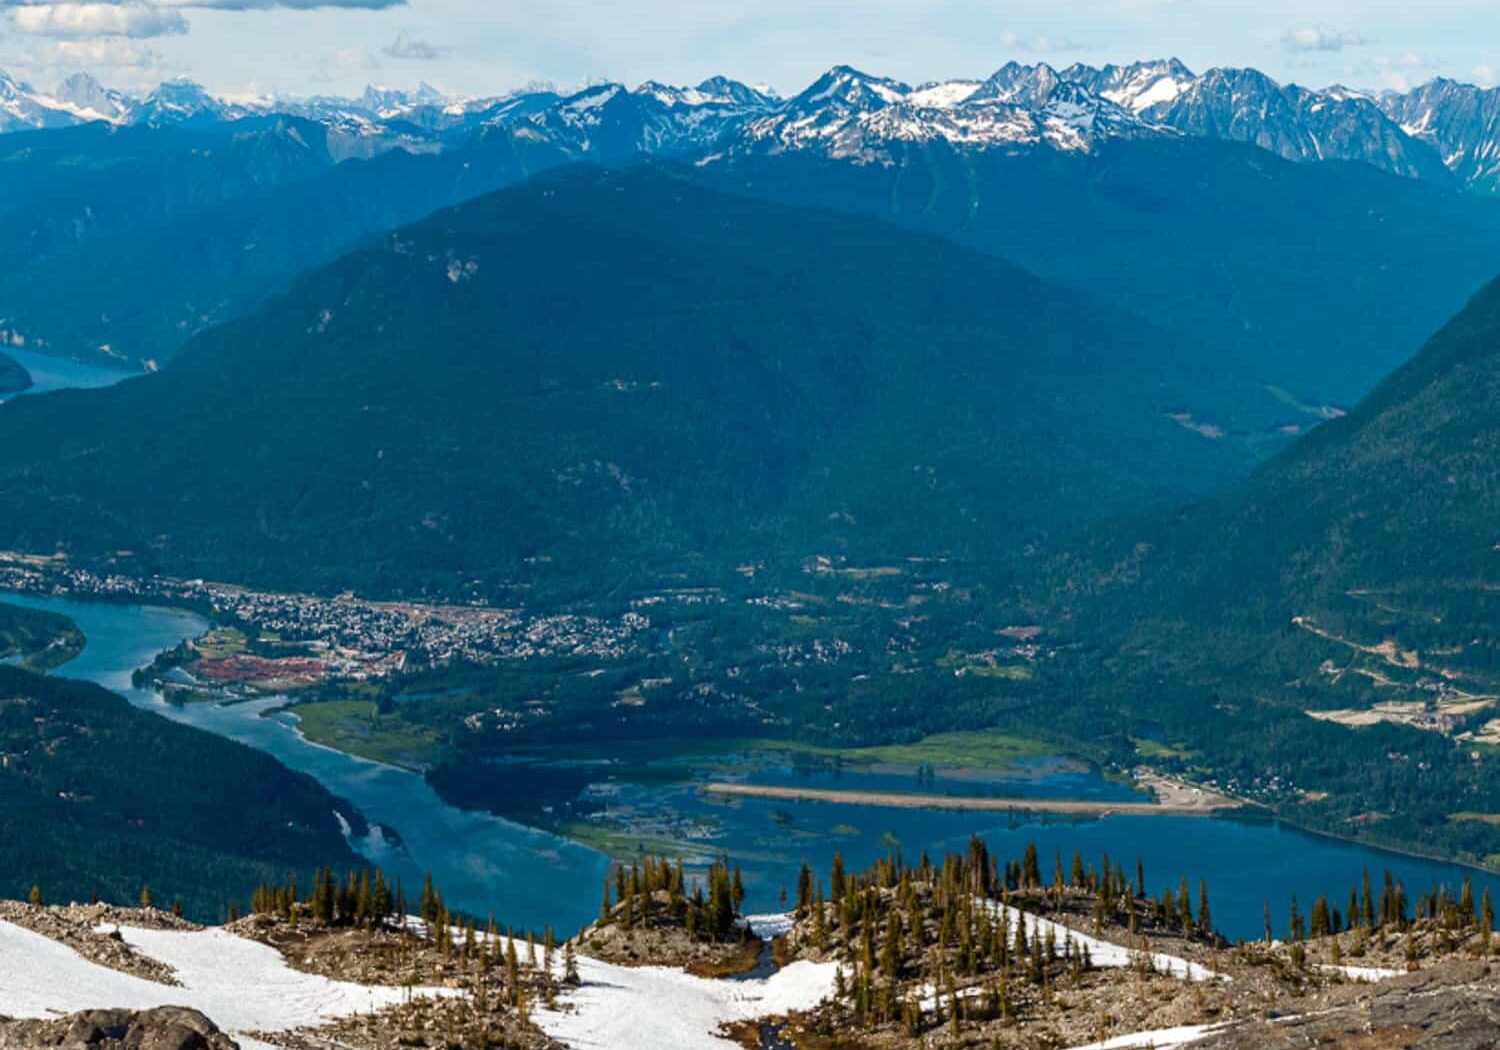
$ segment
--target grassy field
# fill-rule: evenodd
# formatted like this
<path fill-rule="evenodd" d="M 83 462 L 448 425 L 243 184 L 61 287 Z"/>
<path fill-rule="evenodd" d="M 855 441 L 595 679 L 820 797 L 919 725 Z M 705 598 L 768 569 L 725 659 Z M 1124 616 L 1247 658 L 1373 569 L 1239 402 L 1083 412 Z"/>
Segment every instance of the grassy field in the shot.
<path fill-rule="evenodd" d="M 912 743 L 852 748 L 821 747 L 792 740 L 765 738 L 678 738 L 561 745 L 557 748 L 533 749 L 541 760 L 565 757 L 573 761 L 610 760 L 622 776 L 626 770 L 639 774 L 652 765 L 667 779 L 673 779 L 672 767 L 732 766 L 747 758 L 777 756 L 800 757 L 854 765 L 887 764 L 993 770 L 1009 769 L 1025 761 L 1058 753 L 1053 745 L 992 730 L 938 734 Z"/>
<path fill-rule="evenodd" d="M 374 702 L 354 700 L 312 702 L 293 705 L 290 709 L 299 719 L 301 732 L 311 741 L 352 755 L 406 768 L 422 769 L 437 759 L 442 743 L 432 731 L 413 726 L 394 715 L 381 716 Z"/>

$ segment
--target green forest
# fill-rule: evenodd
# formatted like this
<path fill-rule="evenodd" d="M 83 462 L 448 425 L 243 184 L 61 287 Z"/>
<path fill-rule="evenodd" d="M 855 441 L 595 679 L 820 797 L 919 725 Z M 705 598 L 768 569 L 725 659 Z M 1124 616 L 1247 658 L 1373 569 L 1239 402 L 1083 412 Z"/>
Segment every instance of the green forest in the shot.
<path fill-rule="evenodd" d="M 29 670 L 44 672 L 60 666 L 80 651 L 84 643 L 83 635 L 74 624 L 65 617 L 39 610 L 33 610 L 0 603 L 0 661 L 17 664 Z"/>
<path fill-rule="evenodd" d="M 351 866 L 360 862 L 346 845 L 334 814 L 337 809 L 358 827 L 363 819 L 308 778 L 291 772 L 261 752 L 135 709 L 122 698 L 99 687 L 0 667 L 0 898 L 25 899 L 35 884 L 48 902 L 103 900 L 132 903 L 148 884 L 159 904 L 178 901 L 188 916 L 204 920 L 220 919 L 232 904 L 243 904 L 250 888 L 300 871 L 308 876 L 322 862 Z"/>

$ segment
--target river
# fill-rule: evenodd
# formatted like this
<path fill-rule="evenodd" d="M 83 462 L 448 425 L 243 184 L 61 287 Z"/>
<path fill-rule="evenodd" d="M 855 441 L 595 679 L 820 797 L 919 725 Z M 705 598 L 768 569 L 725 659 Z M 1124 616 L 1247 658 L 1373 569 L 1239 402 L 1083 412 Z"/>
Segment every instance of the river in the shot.
<path fill-rule="evenodd" d="M 488 815 L 461 810 L 444 803 L 419 775 L 312 744 L 295 731 L 292 720 L 262 715 L 282 702 L 276 699 L 240 704 L 168 704 L 154 691 L 134 688 L 132 671 L 149 664 L 155 655 L 207 630 L 207 622 L 195 614 L 173 609 L 4 594 L 4 602 L 58 612 L 71 618 L 87 636 L 84 650 L 56 674 L 93 682 L 119 693 L 139 708 L 243 743 L 270 754 L 290 768 L 314 777 L 335 795 L 354 805 L 371 824 L 394 830 L 401 846 L 377 829 L 369 837 L 351 838 L 351 846 L 413 888 L 420 884 L 423 872 L 430 870 L 448 905 L 482 916 L 493 912 L 501 922 L 537 929 L 549 924 L 568 934 L 597 914 L 600 885 L 608 864 L 601 854 L 569 841 Z"/>
<path fill-rule="evenodd" d="M 1410 898 L 1440 883 L 1455 888 L 1466 874 L 1500 898 L 1500 877 L 1309 834 L 1270 821 L 1169 816 L 1116 816 L 1080 821 L 1016 818 L 1004 814 L 926 811 L 744 799 L 729 804 L 701 797 L 693 789 L 627 786 L 626 793 L 674 791 L 670 804 L 680 816 L 712 822 L 718 829 L 714 842 L 744 866 L 751 911 L 775 910 L 781 886 L 793 887 L 803 858 L 825 872 L 836 850 L 853 869 L 899 846 L 906 857 L 963 850 L 970 832 L 980 833 L 1002 857 L 1018 856 L 1029 841 L 1038 844 L 1047 876 L 1058 853 L 1067 867 L 1075 848 L 1096 867 L 1105 854 L 1132 870 L 1139 856 L 1153 889 L 1186 878 L 1207 880 L 1215 924 L 1234 939 L 1261 936 L 1263 902 L 1270 901 L 1280 934 L 1294 893 L 1305 915 L 1315 897 L 1324 894 L 1342 910 L 1350 888 L 1367 869 L 1378 889 L 1385 869 L 1405 883 Z M 131 672 L 207 626 L 203 618 L 179 610 L 5 594 L 0 599 L 71 616 L 88 638 L 83 653 L 56 673 L 115 689 L 137 707 L 256 747 L 314 778 L 358 808 L 370 822 L 392 829 L 406 848 L 394 849 L 380 833 L 351 841 L 355 848 L 412 883 L 429 869 L 451 904 L 480 915 L 492 912 L 503 922 L 569 931 L 594 915 L 606 860 L 590 849 L 518 824 L 452 807 L 442 801 L 418 775 L 316 746 L 298 735 L 289 720 L 262 714 L 279 703 L 167 705 L 155 692 L 132 687 Z M 1031 778 L 1041 794 L 1063 786 L 1096 795 L 1110 787 L 1066 769 Z M 836 778 L 845 787 L 866 787 L 865 773 L 794 773 L 795 778 Z"/>

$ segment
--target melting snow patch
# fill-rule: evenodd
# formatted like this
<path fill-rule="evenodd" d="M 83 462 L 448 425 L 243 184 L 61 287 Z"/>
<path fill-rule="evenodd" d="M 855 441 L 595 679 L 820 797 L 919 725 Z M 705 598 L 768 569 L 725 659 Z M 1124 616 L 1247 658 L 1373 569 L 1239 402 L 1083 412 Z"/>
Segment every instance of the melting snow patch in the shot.
<path fill-rule="evenodd" d="M 558 1010 L 536 1012 L 533 1019 L 551 1036 L 578 1050 L 704 1050 L 708 1048 L 735 1049 L 735 1043 L 716 1034 L 724 1024 L 809 1009 L 833 994 L 835 965 L 799 961 L 762 980 L 717 980 L 694 977 L 679 970 L 656 967 L 629 968 L 582 957 L 578 963 L 583 986 L 566 998 Z"/>
<path fill-rule="evenodd" d="M 1375 967 L 1321 965 L 1319 969 L 1326 972 L 1336 973 L 1347 979 L 1359 982 L 1375 983 L 1404 975 L 1405 971 Z"/>
<path fill-rule="evenodd" d="M 216 929 L 192 932 L 121 929 L 123 939 L 139 952 L 168 965 L 176 972 L 181 987 L 162 985 L 93 964 L 63 944 L 10 923 L 0 921 L 0 1016 L 39 1018 L 94 1008 L 146 1009 L 168 1005 L 198 1008 L 226 1031 L 277 1031 L 322 1024 L 340 1017 L 375 1011 L 402 1001 L 406 990 L 340 982 L 292 970 L 275 949 Z"/>
<path fill-rule="evenodd" d="M 1139 952 L 1116 944 L 1086 935 L 1067 927 L 1006 905 L 988 902 L 997 914 L 1004 913 L 1013 928 L 1018 922 L 1025 921 L 1028 941 L 1052 932 L 1060 952 L 1067 939 L 1071 938 L 1075 945 L 1087 947 L 1092 965 L 1107 968 L 1120 968 L 1134 966 L 1140 958 Z M 1175 956 L 1152 952 L 1150 959 L 1154 971 L 1177 978 L 1195 981 L 1217 980 L 1230 981 L 1227 975 L 1218 974 L 1206 967 Z"/>
<path fill-rule="evenodd" d="M 794 924 L 794 916 L 789 913 L 750 915 L 745 918 L 745 923 L 755 935 L 763 939 L 772 939 L 790 932 Z"/>
<path fill-rule="evenodd" d="M 1200 1025 L 1157 1030 L 1130 1034 L 1073 1048 L 1073 1050 L 1166 1050 L 1187 1045 L 1202 1039 L 1216 1031 L 1219 1026 Z"/>

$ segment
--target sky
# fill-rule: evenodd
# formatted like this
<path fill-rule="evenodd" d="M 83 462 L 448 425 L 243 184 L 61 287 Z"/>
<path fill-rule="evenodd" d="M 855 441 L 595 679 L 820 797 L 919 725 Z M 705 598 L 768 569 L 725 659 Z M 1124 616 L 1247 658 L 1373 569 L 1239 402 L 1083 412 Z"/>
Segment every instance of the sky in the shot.
<path fill-rule="evenodd" d="M 453 94 L 499 94 L 541 81 L 564 87 L 602 79 L 694 83 L 717 73 L 794 94 L 832 65 L 844 64 L 911 82 L 987 75 L 1009 60 L 1099 64 L 1175 55 L 1198 71 L 1216 65 L 1254 66 L 1285 82 L 1404 89 L 1439 75 L 1490 85 L 1500 79 L 1500 25 L 1492 0 L 816 0 L 701 0 L 691 3 L 662 0 L 0 0 L 0 67 L 41 87 L 83 69 L 108 84 L 138 91 L 166 78 L 188 76 L 221 93 L 355 94 L 368 83 L 407 88 L 424 81 Z"/>

